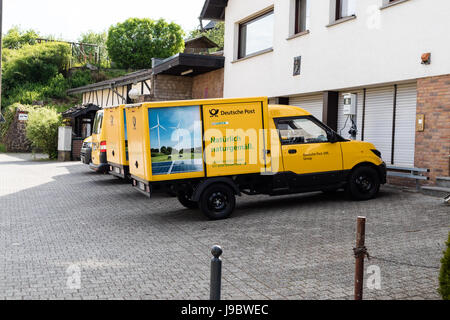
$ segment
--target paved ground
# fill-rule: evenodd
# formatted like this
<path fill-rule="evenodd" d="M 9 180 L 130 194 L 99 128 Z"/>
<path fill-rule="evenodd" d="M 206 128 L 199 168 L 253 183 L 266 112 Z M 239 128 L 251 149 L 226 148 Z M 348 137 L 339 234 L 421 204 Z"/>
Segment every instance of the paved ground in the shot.
<path fill-rule="evenodd" d="M 366 290 L 366 299 L 437 299 L 439 263 L 450 226 L 450 209 L 440 199 L 384 187 L 378 200 L 368 202 L 352 202 L 337 196 L 314 194 L 278 198 L 258 197 L 239 198 L 237 212 L 230 220 L 215 222 L 207 221 L 200 212 L 184 210 L 173 198 L 161 196 L 149 200 L 137 193 L 128 185 L 113 177 L 95 174 L 79 163 L 31 162 L 29 158 L 0 154 L 0 299 L 208 299 L 210 246 L 217 243 L 224 247 L 223 295 L 225 299 L 351 299 L 353 289 L 355 222 L 358 215 L 367 215 L 367 246 L 371 254 L 388 261 L 374 259 L 365 266 L 379 266 L 381 273 L 381 290 Z"/>

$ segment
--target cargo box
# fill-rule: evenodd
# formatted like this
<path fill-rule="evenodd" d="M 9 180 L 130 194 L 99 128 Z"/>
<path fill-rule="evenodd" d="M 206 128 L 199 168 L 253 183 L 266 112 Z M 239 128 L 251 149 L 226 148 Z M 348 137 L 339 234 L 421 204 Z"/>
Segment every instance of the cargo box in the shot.
<path fill-rule="evenodd" d="M 149 191 L 147 183 L 155 182 L 249 174 L 258 174 L 266 172 L 269 154 L 265 151 L 268 143 L 268 138 L 264 130 L 268 128 L 268 98 L 247 98 L 245 99 L 224 99 L 157 102 L 145 103 L 141 105 L 133 105 L 126 107 L 130 171 L 132 178 L 142 183 L 142 191 Z"/>
<path fill-rule="evenodd" d="M 110 173 L 121 178 L 126 178 L 129 173 L 128 143 L 127 131 L 126 112 L 125 105 L 117 106 L 105 108 L 104 115 L 105 129 L 106 133 L 107 153 L 108 164 L 110 165 Z"/>

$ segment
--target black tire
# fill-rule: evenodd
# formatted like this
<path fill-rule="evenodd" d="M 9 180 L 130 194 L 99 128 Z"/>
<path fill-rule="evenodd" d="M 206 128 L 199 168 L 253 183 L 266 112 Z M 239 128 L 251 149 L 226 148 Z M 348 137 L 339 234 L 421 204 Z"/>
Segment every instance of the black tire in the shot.
<path fill-rule="evenodd" d="M 364 201 L 372 199 L 376 197 L 380 189 L 380 178 L 379 174 L 376 169 L 367 166 L 363 166 L 357 168 L 351 173 L 347 187 L 347 192 L 354 200 Z"/>
<path fill-rule="evenodd" d="M 235 208 L 236 203 L 236 199 L 234 191 L 232 188 L 224 184 L 215 184 L 208 187 L 202 194 L 200 198 L 199 205 L 201 210 L 209 219 L 214 220 L 219 220 L 228 218 L 233 212 Z"/>
<path fill-rule="evenodd" d="M 177 197 L 179 201 L 182 205 L 188 209 L 198 209 L 198 203 L 194 201 L 190 200 L 191 196 L 190 194 L 185 191 L 179 191 Z"/>

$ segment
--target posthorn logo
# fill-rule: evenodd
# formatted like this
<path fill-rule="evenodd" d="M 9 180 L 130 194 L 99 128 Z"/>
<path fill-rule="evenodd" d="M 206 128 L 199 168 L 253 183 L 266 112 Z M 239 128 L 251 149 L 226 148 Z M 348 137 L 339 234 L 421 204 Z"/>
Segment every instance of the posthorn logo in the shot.
<path fill-rule="evenodd" d="M 217 109 L 211 109 L 210 111 L 209 109 L 210 117 L 218 117 L 219 111 L 221 110 Z"/>
<path fill-rule="evenodd" d="M 134 130 L 136 130 L 137 121 L 135 116 L 134 118 L 133 116 L 132 121 Z"/>
<path fill-rule="evenodd" d="M 111 126 L 115 125 L 114 124 L 114 117 L 112 116 L 111 115 L 110 120 Z"/>

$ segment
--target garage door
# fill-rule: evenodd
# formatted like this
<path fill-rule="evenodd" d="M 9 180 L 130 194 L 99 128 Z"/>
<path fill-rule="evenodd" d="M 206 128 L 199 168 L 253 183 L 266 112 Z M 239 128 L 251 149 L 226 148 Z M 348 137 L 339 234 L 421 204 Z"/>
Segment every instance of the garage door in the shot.
<path fill-rule="evenodd" d="M 395 129 L 394 126 L 394 104 L 395 86 L 389 86 L 366 89 L 366 98 L 365 115 L 363 118 L 364 110 L 364 90 L 352 92 L 358 94 L 357 123 L 358 131 L 357 140 L 362 140 L 362 134 L 364 130 L 364 141 L 373 143 L 383 154 L 383 158 L 387 164 L 401 166 L 414 167 L 415 131 L 415 127 L 417 103 L 417 92 L 416 83 L 397 85 L 397 90 L 395 120 Z M 338 131 L 345 138 L 350 139 L 349 131 L 351 126 L 351 122 L 348 117 L 343 115 L 343 94 L 349 92 L 342 92 L 339 99 L 338 122 Z M 392 159 L 392 150 L 394 150 L 393 157 Z M 393 133 L 394 135 L 394 146 L 393 143 Z"/>
<path fill-rule="evenodd" d="M 373 143 L 380 152 L 381 150 L 384 159 L 386 163 L 391 164 L 392 141 L 393 125 L 394 88 L 392 85 L 388 87 L 386 87 L 371 89 L 367 89 L 366 98 L 365 120 L 364 127 L 364 140 Z"/>
<path fill-rule="evenodd" d="M 297 106 L 302 108 L 309 112 L 313 115 L 318 119 L 322 121 L 323 119 L 323 94 L 317 94 L 315 95 L 290 97 L 289 102 L 289 104 L 293 106 Z"/>
<path fill-rule="evenodd" d="M 415 82 L 414 84 L 398 85 L 396 117 L 395 139 L 394 158 L 394 163 L 399 166 L 414 167 L 415 149 L 415 141 L 417 105 L 417 87 Z"/>

